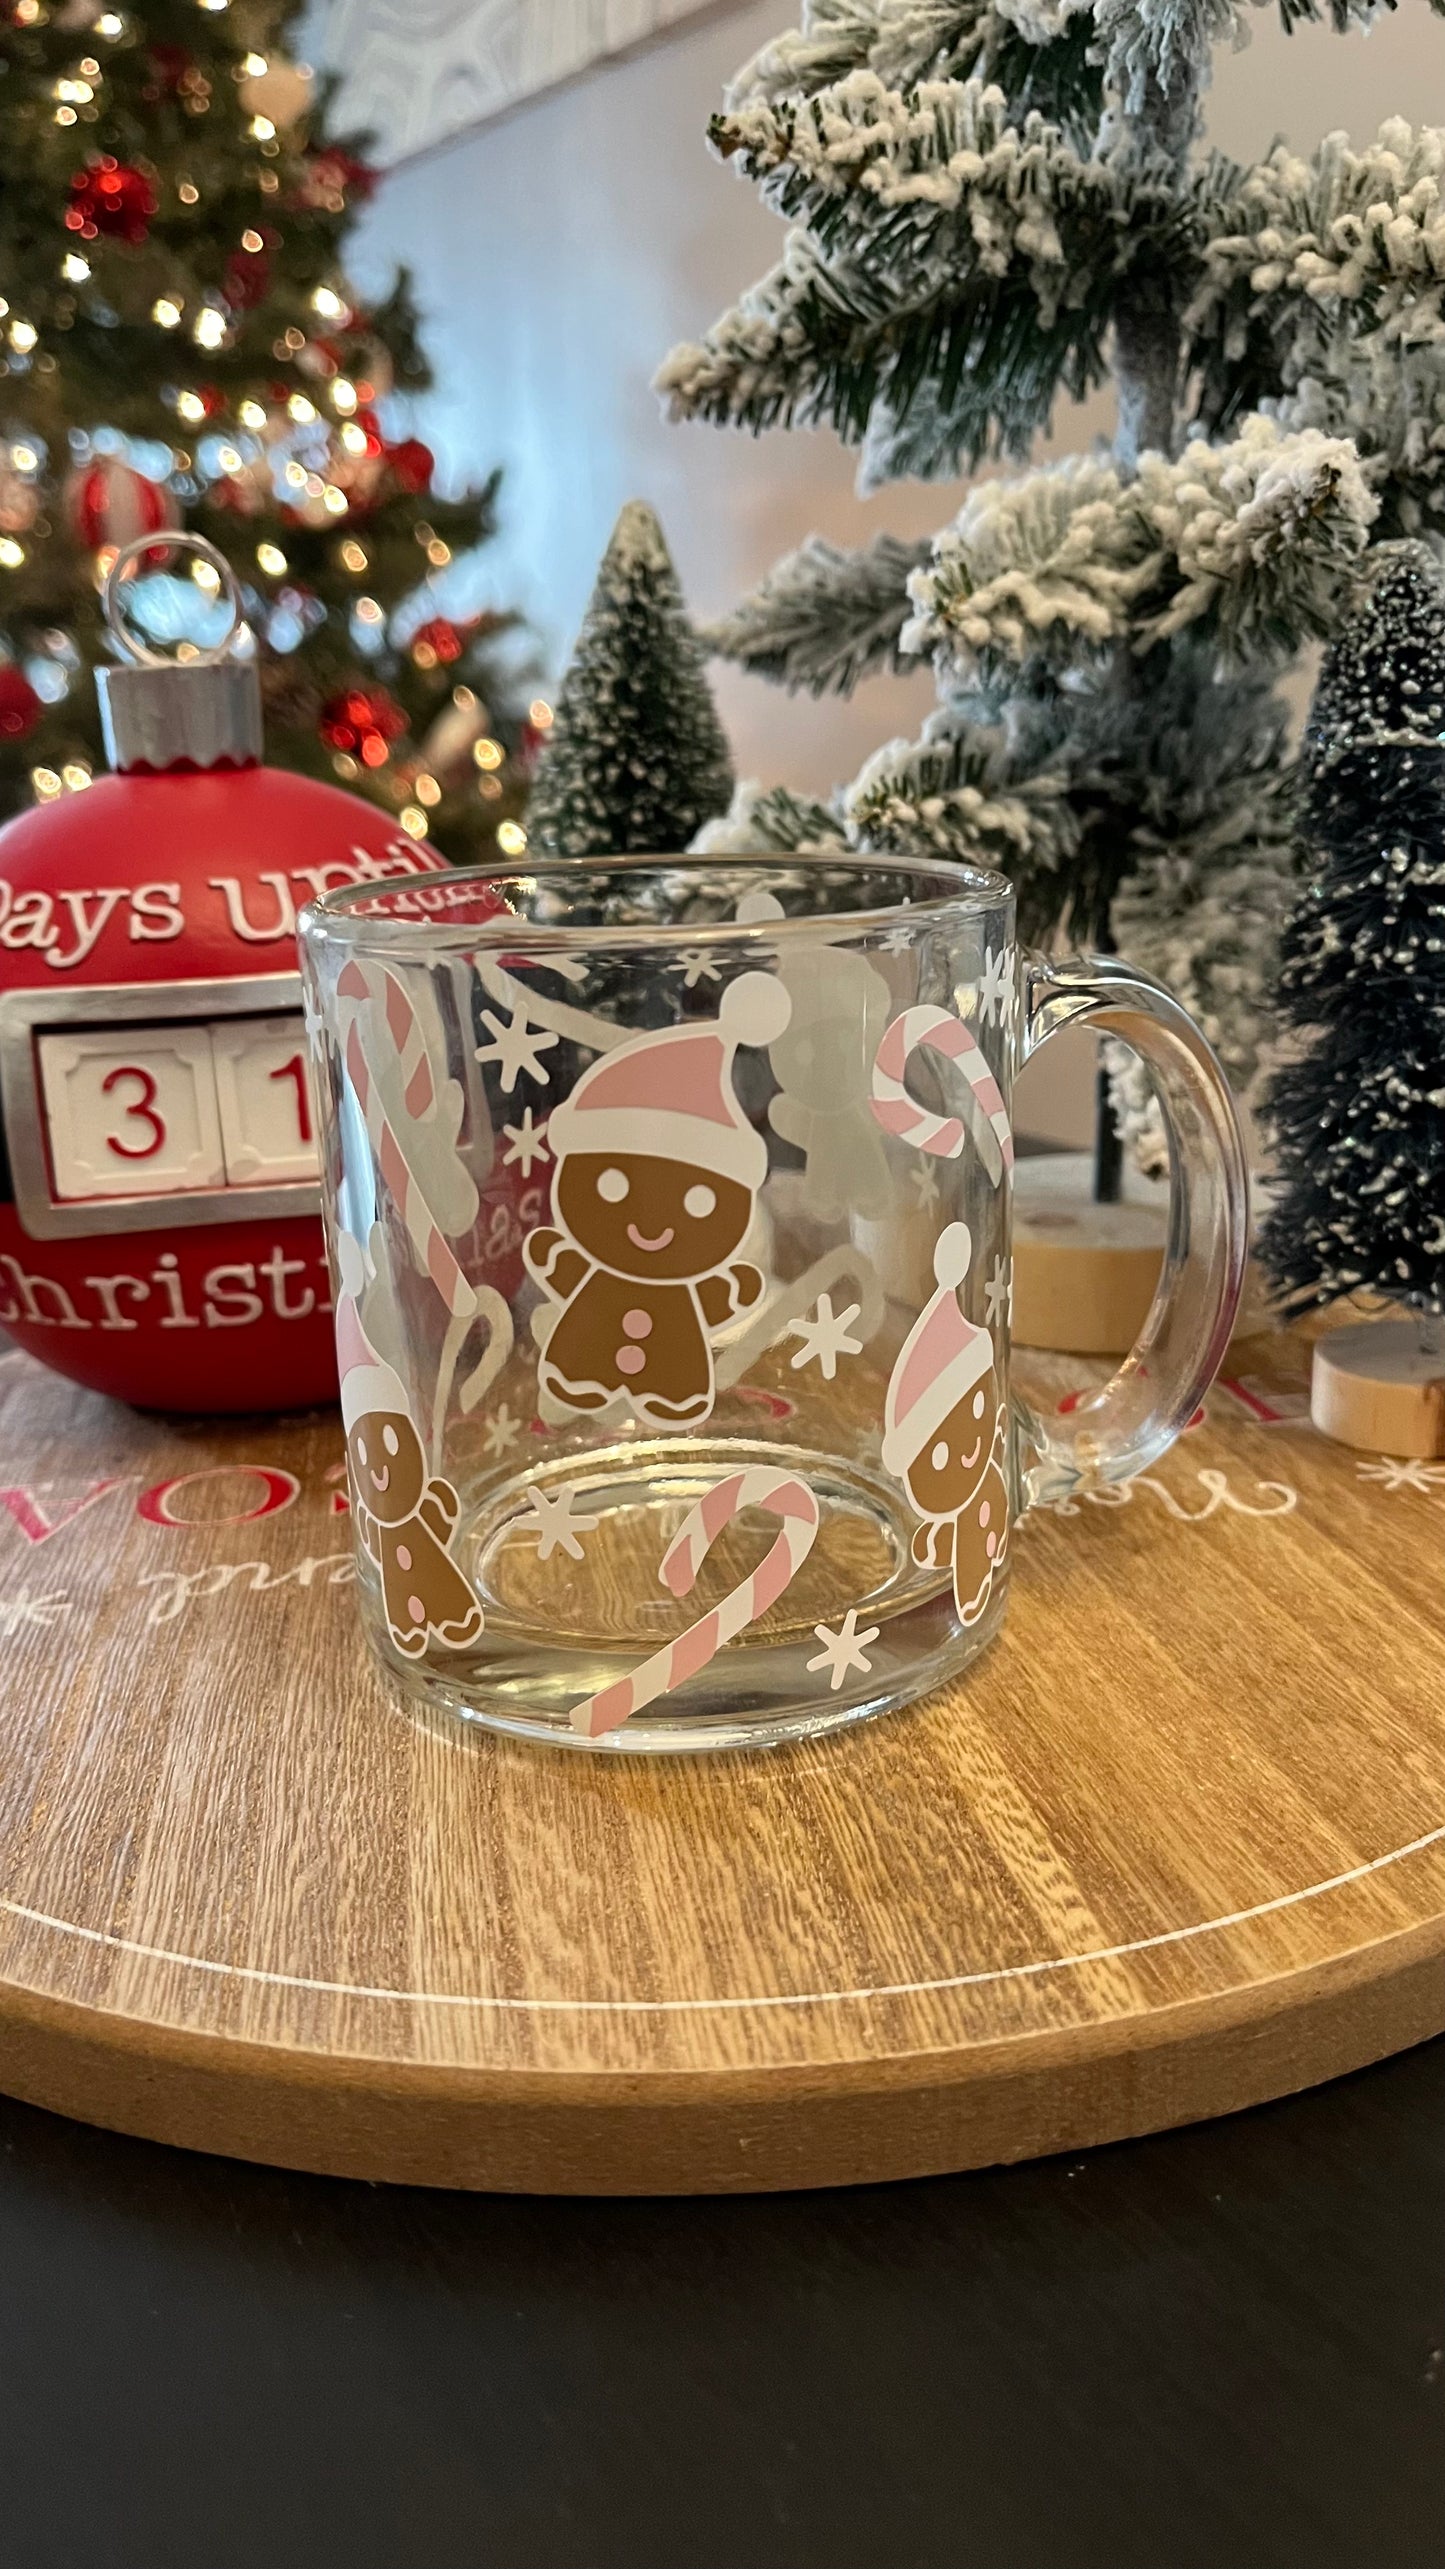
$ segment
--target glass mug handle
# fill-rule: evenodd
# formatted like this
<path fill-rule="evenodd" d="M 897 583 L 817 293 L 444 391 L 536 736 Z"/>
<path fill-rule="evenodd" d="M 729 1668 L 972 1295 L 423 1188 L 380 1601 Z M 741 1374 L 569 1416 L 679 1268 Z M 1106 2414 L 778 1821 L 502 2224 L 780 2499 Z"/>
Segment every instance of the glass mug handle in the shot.
<path fill-rule="evenodd" d="M 1026 958 L 1023 1063 L 1064 1026 L 1086 1026 L 1121 1041 L 1138 1055 L 1152 1075 L 1170 1150 L 1170 1206 L 1162 1271 L 1140 1338 L 1107 1384 L 1080 1397 L 1067 1413 L 1045 1417 L 1014 1396 L 1017 1426 L 1039 1459 L 1023 1474 L 1027 1503 L 1047 1501 L 1091 1485 L 1124 1481 L 1150 1466 L 1186 1427 L 1224 1356 L 1239 1308 L 1248 1246 L 1249 1196 L 1247 1159 L 1236 1108 L 1223 1071 L 1200 1028 L 1165 988 L 1116 959 L 1093 957 L 1050 963 L 1037 956 Z"/>

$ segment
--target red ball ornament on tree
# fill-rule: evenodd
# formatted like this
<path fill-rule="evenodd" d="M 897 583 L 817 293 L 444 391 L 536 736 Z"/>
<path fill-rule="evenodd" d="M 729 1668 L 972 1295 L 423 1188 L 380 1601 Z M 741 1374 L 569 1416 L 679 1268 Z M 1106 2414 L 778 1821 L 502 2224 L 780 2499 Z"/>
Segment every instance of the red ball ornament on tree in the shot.
<path fill-rule="evenodd" d="M 327 785 L 262 767 L 256 664 L 226 659 L 113 668 L 98 673 L 108 744 L 117 773 L 14 819 L 0 834 L 0 1097 L 10 1181 L 0 1194 L 0 1327 L 36 1357 L 84 1384 L 149 1407 L 207 1412 L 308 1405 L 335 1395 L 330 1289 L 318 1206 L 315 1126 L 295 952 L 296 915 L 307 899 L 344 883 L 436 872 L 442 862 L 368 804 Z M 239 614 L 239 601 L 223 557 L 212 555 Z M 148 556 L 144 537 L 116 567 Z"/>
<path fill-rule="evenodd" d="M 318 730 L 324 744 L 337 752 L 358 756 L 368 768 L 384 765 L 392 743 L 406 733 L 409 724 L 404 710 L 384 688 L 358 685 L 343 690 L 329 698 L 321 708 Z"/>
<path fill-rule="evenodd" d="M 12 662 L 0 663 L 0 737 L 11 740 L 21 739 L 34 729 L 44 710 L 42 699 L 21 670 Z"/>
<path fill-rule="evenodd" d="M 409 438 L 387 447 L 386 459 L 392 474 L 400 489 L 415 496 L 428 489 L 435 469 L 435 458 L 431 450 L 418 439 Z"/>
<path fill-rule="evenodd" d="M 253 250 L 239 244 L 229 255 L 225 266 L 222 289 L 233 312 L 251 310 L 264 301 L 270 289 L 272 264 L 271 255 L 279 236 L 273 227 L 262 227 L 259 236 L 262 247 Z"/>
<path fill-rule="evenodd" d="M 151 76 L 141 94 L 149 101 L 181 95 L 188 75 L 193 71 L 193 58 L 182 45 L 164 41 L 154 41 L 147 48 Z"/>
<path fill-rule="evenodd" d="M 70 475 L 65 488 L 66 509 L 75 539 L 93 551 L 106 545 L 125 546 L 139 536 L 169 529 L 178 523 L 178 511 L 172 494 L 116 457 L 104 457 Z"/>
<path fill-rule="evenodd" d="M 413 634 L 410 646 L 413 656 L 421 667 L 452 664 L 461 656 L 464 638 L 462 631 L 449 619 L 438 616 L 425 621 Z"/>
<path fill-rule="evenodd" d="M 345 211 L 348 195 L 358 204 L 368 201 L 377 184 L 377 171 L 339 146 L 331 146 L 306 154 L 296 199 L 300 205 L 335 214 Z"/>
<path fill-rule="evenodd" d="M 138 245 L 146 239 L 158 202 L 152 182 L 142 170 L 102 155 L 73 174 L 70 183 L 70 203 L 63 218 L 67 229 L 90 241 L 101 235 Z"/>

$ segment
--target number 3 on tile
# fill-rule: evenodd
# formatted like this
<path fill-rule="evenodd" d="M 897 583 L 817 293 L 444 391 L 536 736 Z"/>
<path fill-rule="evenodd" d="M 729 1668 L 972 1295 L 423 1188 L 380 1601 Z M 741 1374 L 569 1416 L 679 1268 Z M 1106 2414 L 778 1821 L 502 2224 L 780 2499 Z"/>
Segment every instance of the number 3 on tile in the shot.
<path fill-rule="evenodd" d="M 130 1160 L 152 1159 L 164 1148 L 168 1129 L 163 1116 L 156 1111 L 157 1081 L 151 1071 L 136 1064 L 118 1064 L 100 1081 L 103 1096 L 129 1086 L 132 1094 L 121 1110 L 125 1130 L 106 1134 L 105 1148 L 119 1158 Z M 127 1138 L 131 1126 L 143 1137 Z"/>

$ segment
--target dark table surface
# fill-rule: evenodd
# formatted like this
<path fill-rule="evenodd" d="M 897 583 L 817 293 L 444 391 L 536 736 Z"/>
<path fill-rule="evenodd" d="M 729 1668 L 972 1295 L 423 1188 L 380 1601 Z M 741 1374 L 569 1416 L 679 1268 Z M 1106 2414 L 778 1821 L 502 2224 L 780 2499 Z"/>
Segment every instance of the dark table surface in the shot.
<path fill-rule="evenodd" d="M 463 2197 L 342 2184 L 168 2152 L 0 2102 L 0 2561 L 5 2569 L 758 2569 L 1341 2569 L 1438 2569 L 1445 2554 L 1445 2040 L 1315 2094 L 1211 2126 L 1013 2170 L 829 2195 L 624 2203 Z"/>

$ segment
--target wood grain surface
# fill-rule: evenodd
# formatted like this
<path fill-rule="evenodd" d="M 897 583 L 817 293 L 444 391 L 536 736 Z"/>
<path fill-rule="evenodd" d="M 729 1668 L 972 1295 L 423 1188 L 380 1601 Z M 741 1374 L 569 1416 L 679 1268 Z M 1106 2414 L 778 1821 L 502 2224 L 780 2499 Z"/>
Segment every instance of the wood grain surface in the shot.
<path fill-rule="evenodd" d="M 596 1762 L 418 1723 L 389 1702 L 364 1653 L 352 1606 L 338 1419 L 164 1423 L 83 1394 L 13 1353 L 1 1361 L 0 2087 L 118 2129 L 283 2164 L 400 2180 L 537 2191 L 703 2191 L 830 2184 L 974 2165 L 1152 2129 L 1299 2088 L 1445 2027 L 1445 1466 L 1382 1464 L 1324 1441 L 1308 1425 L 1308 1349 L 1272 1338 L 1235 1351 L 1203 1421 L 1133 1489 L 1027 1520 L 1004 1638 L 966 1683 L 909 1712 L 802 1747 L 743 1757 Z M 1049 1359 L 1056 1398 L 1088 1369 Z"/>

